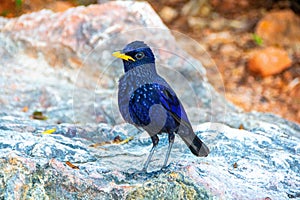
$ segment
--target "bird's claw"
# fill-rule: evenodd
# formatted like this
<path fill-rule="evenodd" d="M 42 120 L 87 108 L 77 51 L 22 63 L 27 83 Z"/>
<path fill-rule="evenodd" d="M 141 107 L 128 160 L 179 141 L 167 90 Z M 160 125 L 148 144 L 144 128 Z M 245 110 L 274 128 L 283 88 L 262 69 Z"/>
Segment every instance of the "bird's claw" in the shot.
<path fill-rule="evenodd" d="M 139 172 L 147 173 L 147 169 L 145 167 Z"/>
<path fill-rule="evenodd" d="M 166 172 L 168 169 L 169 165 L 165 165 L 163 166 L 162 166 L 161 170 L 162 172 Z"/>

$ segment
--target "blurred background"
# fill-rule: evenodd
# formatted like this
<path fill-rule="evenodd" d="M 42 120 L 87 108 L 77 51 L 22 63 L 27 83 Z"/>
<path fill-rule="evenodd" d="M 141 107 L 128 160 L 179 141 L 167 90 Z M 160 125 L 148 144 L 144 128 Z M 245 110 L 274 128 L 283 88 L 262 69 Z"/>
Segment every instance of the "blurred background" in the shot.
<path fill-rule="evenodd" d="M 300 0 L 173 0 L 164 0 L 158 1 L 150 0 L 149 2 L 169 28 L 185 34 L 199 42 L 212 58 L 213 63 L 183 41 L 181 46 L 205 65 L 211 84 L 220 92 L 225 87 L 225 98 L 246 111 L 253 111 L 270 112 L 281 116 L 295 122 L 300 123 Z M 41 0 L 0 0 L 0 16 L 10 18 L 17 17 L 27 13 L 34 12 L 44 9 L 49 9 L 55 12 L 62 12 L 72 7 L 108 2 L 104 0 L 73 0 L 63 1 Z M 222 77 L 222 82 L 214 80 L 219 78 L 220 73 Z M 217 65 L 218 69 L 213 66 Z"/>

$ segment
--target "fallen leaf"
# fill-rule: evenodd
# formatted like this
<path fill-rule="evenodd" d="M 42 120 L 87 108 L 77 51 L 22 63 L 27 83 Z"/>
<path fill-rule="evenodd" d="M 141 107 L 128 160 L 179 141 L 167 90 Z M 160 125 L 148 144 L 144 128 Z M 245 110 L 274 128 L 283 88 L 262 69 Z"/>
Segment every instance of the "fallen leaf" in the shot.
<path fill-rule="evenodd" d="M 23 112 L 28 112 L 29 109 L 28 106 L 24 106 L 22 109 Z"/>
<path fill-rule="evenodd" d="M 54 129 L 49 129 L 42 132 L 42 134 L 51 134 L 55 132 L 56 130 L 56 128 L 52 128 Z"/>
<path fill-rule="evenodd" d="M 132 136 L 127 138 L 123 140 L 122 140 L 120 136 L 116 136 L 112 141 L 107 141 L 99 143 L 91 144 L 90 147 L 96 147 L 94 148 L 108 144 L 123 144 L 127 143 L 132 140 L 133 140 L 134 137 Z"/>
<path fill-rule="evenodd" d="M 244 128 L 243 124 L 240 124 L 239 129 L 245 130 L 244 129 Z"/>
<path fill-rule="evenodd" d="M 233 165 L 233 168 L 237 168 L 238 166 L 239 165 L 235 162 Z"/>
<path fill-rule="evenodd" d="M 41 120 L 46 120 L 49 118 L 45 116 L 44 116 L 42 112 L 40 111 L 34 111 L 32 115 L 33 120 L 34 119 Z"/>
<path fill-rule="evenodd" d="M 75 165 L 68 161 L 66 161 L 66 164 L 73 169 L 77 169 L 78 171 L 79 167 Z"/>

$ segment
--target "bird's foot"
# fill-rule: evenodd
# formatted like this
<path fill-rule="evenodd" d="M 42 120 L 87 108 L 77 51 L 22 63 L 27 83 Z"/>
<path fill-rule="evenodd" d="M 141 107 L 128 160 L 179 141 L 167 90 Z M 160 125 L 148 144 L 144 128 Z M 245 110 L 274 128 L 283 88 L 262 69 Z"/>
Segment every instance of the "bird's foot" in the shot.
<path fill-rule="evenodd" d="M 143 169 L 139 172 L 147 173 L 147 168 L 143 167 Z"/>
<path fill-rule="evenodd" d="M 143 170 L 141 170 L 128 174 L 128 177 L 131 179 L 137 180 L 140 179 L 144 179 L 148 177 L 149 173 L 147 173 L 147 172 Z"/>
<path fill-rule="evenodd" d="M 165 165 L 163 166 L 162 166 L 161 170 L 162 172 L 166 172 L 168 170 L 169 166 L 168 164 L 167 166 Z"/>

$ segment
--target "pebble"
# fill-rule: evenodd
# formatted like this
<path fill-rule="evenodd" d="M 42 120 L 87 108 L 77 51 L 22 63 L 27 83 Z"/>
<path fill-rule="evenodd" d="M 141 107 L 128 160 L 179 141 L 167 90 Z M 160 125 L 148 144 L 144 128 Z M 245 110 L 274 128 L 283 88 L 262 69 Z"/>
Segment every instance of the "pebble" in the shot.
<path fill-rule="evenodd" d="M 204 17 L 209 15 L 210 14 L 212 10 L 210 4 L 205 0 L 190 0 L 183 6 L 181 10 L 181 14 L 184 16 L 199 16 Z"/>
<path fill-rule="evenodd" d="M 280 73 L 281 72 L 285 69 L 291 66 L 292 62 L 288 55 L 288 54 L 284 49 L 272 47 L 266 47 L 266 48 L 252 52 L 252 55 L 248 61 L 248 69 L 259 74 L 264 77 Z"/>
<path fill-rule="evenodd" d="M 191 16 L 190 15 L 187 19 L 187 20 L 189 27 L 190 27 L 194 30 L 200 30 L 206 27 L 207 25 L 208 27 L 208 23 L 207 20 L 206 20 L 203 18 Z"/>
<path fill-rule="evenodd" d="M 167 23 L 172 21 L 173 20 L 178 16 L 178 12 L 176 11 L 177 10 L 171 7 L 166 6 L 162 8 L 162 9 L 159 13 L 160 17 L 162 18 L 164 22 L 168 22 Z"/>

